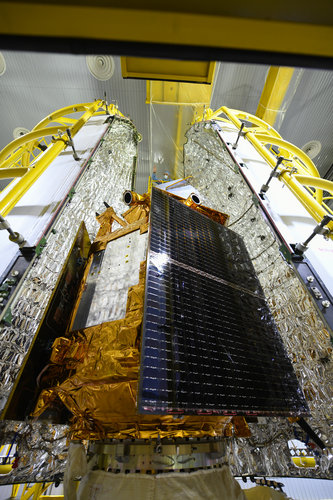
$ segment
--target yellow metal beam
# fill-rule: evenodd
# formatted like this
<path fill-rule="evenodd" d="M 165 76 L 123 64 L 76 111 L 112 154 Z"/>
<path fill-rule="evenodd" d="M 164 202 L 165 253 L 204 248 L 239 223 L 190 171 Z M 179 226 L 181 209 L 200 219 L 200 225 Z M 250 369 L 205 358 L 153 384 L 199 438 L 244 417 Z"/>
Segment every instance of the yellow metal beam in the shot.
<path fill-rule="evenodd" d="M 146 87 L 146 104 L 164 104 L 184 106 L 193 105 L 209 105 L 213 86 L 211 85 L 173 82 L 153 81 L 148 80 Z"/>
<path fill-rule="evenodd" d="M 320 178 L 320 175 L 316 167 L 310 158 L 306 154 L 306 153 L 296 146 L 291 143 L 280 138 L 276 138 L 271 136 L 267 134 L 260 134 L 255 134 L 256 139 L 260 141 L 263 145 L 269 144 L 274 145 L 290 153 L 290 157 L 297 157 L 302 161 L 303 165 L 302 169 L 305 174 L 313 176 Z M 302 165 L 298 164 L 298 169 L 299 171 Z"/>
<path fill-rule="evenodd" d="M 12 168 L 0 168 L 0 179 L 8 179 L 17 177 L 21 177 L 27 173 L 28 172 L 28 168 L 21 167 L 15 168 L 16 167 Z"/>
<path fill-rule="evenodd" d="M 215 67 L 215 63 L 207 61 L 183 61 L 172 59 L 165 59 L 130 57 L 121 57 L 121 66 L 123 78 L 136 78 L 150 80 L 166 81 L 187 82 L 193 82 L 204 84 L 209 84 L 213 82 Z"/>
<path fill-rule="evenodd" d="M 14 140 L 5 147 L 0 153 L 0 166 L 3 167 L 3 162 L 8 159 L 9 155 L 14 152 L 20 147 L 23 146 L 28 147 L 29 144 L 34 143 L 35 139 L 38 139 L 45 136 L 57 135 L 59 131 L 65 132 L 68 127 L 62 126 L 58 126 L 56 127 L 50 127 L 42 129 L 38 129 L 28 133 Z"/>
<path fill-rule="evenodd" d="M 15 498 L 17 495 L 19 491 L 20 485 L 21 484 L 13 484 L 12 487 L 11 498 Z"/>
<path fill-rule="evenodd" d="M 239 127 L 241 123 L 240 120 L 244 120 L 250 122 L 255 125 L 257 125 L 256 131 L 267 132 L 274 137 L 281 138 L 281 135 L 270 125 L 258 117 L 249 113 L 243 112 L 243 111 L 226 108 L 224 106 L 215 111 L 208 110 L 207 119 L 218 119 L 219 116 L 224 113 L 223 109 L 228 109 L 232 116 L 230 114 L 229 120 L 232 121 L 233 116 L 237 117 L 237 121 L 234 124 Z M 203 120 L 203 117 L 198 118 Z"/>
<path fill-rule="evenodd" d="M 318 171 L 309 157 L 301 150 L 292 144 L 285 141 L 280 137 L 276 137 L 272 127 L 272 136 L 268 134 L 270 126 L 266 125 L 266 134 L 257 133 L 254 127 L 243 129 L 246 139 L 250 141 L 258 152 L 267 162 L 273 169 L 276 165 L 276 155 L 267 149 L 266 145 L 277 145 L 283 152 L 287 152 L 293 161 L 288 168 L 281 163 L 279 179 L 286 184 L 316 222 L 321 222 L 324 216 L 333 211 L 323 203 L 323 190 L 333 193 L 333 183 L 320 178 Z M 226 107 L 221 107 L 216 113 L 209 111 L 209 117 L 213 116 L 217 113 L 226 115 L 233 124 L 239 129 L 242 124 L 241 119 L 245 119 L 253 123 L 251 116 L 243 112 L 236 110 L 232 110 Z M 333 221 L 327 225 L 331 232 L 328 236 L 333 239 Z M 306 189 L 307 185 L 316 188 L 313 194 Z M 305 175 L 296 174 L 301 170 Z M 261 123 L 259 129 L 263 129 Z"/>
<path fill-rule="evenodd" d="M 294 22 L 299 16 L 290 17 L 289 11 L 292 7 L 291 3 L 286 3 L 286 15 L 274 16 L 273 7 L 270 17 L 267 16 L 267 3 L 263 3 L 263 9 L 256 9 L 256 14 L 248 18 L 249 5 L 242 17 L 237 17 L 237 10 L 232 8 L 228 11 L 225 6 L 214 5 L 210 2 L 192 4 L 185 11 L 182 2 L 176 2 L 175 8 L 167 12 L 167 7 L 154 2 L 143 4 L 143 8 L 136 8 L 136 4 L 132 3 L 133 8 L 124 8 L 120 2 L 106 6 L 106 2 L 96 2 L 95 6 L 87 2 L 83 5 L 77 1 L 75 6 L 71 2 L 63 3 L 2 1 L 0 5 L 0 33 L 10 35 L 19 35 L 49 37 L 89 38 L 95 40 L 103 40 L 184 45 L 273 52 L 333 57 L 333 28 L 327 21 L 324 14 L 314 16 L 318 24 L 312 24 L 312 16 L 302 16 L 303 22 Z M 329 8 L 326 2 L 323 13 Z M 314 9 L 314 14 L 321 9 Z"/>
<path fill-rule="evenodd" d="M 179 159 L 180 150 L 181 146 L 180 147 L 181 137 L 182 127 L 183 109 L 180 105 L 178 108 L 177 119 L 177 130 L 176 134 L 175 151 L 175 156 L 173 172 L 173 178 L 176 179 L 177 175 Z"/>
<path fill-rule="evenodd" d="M 287 91 L 294 72 L 293 68 L 271 66 L 268 72 L 263 90 L 260 99 L 256 113 L 256 115 L 267 123 L 273 126 L 276 120 L 277 115 L 280 110 L 282 103 Z"/>
<path fill-rule="evenodd" d="M 67 145 L 64 141 L 58 141 L 48 147 L 44 154 L 34 162 L 33 167 L 20 179 L 0 202 L 0 214 L 4 217 L 8 214 L 25 193 L 47 168 L 50 164 Z M 29 149 L 36 139 L 42 136 L 48 135 L 57 134 L 59 129 L 66 130 L 66 127 L 48 127 L 40 129 L 39 128 L 13 141 L 0 152 L 0 162 L 7 159 L 7 157 L 19 147 L 22 147 L 22 163 L 24 154 L 29 154 Z M 85 113 L 80 117 L 71 128 L 72 138 L 94 113 L 98 111 L 103 101 L 96 101 L 87 106 Z"/>
<path fill-rule="evenodd" d="M 73 114 L 73 113 L 85 111 L 90 107 L 92 103 L 81 103 L 74 105 L 65 107 L 51 113 L 41 120 L 32 130 L 41 129 L 47 127 L 50 123 L 58 121 L 59 118 L 62 118 L 69 114 Z M 97 102 L 103 103 L 103 101 L 99 101 Z M 76 122 L 75 118 L 73 122 Z M 68 119 L 66 116 L 66 120 Z M 1 6 L 1 1 L 0 4 Z"/>

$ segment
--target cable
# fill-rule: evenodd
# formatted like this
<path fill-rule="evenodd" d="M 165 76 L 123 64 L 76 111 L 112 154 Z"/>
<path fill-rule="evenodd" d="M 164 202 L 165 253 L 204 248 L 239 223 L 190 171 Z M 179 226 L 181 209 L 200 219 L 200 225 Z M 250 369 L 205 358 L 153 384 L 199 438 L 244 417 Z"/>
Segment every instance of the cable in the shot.
<path fill-rule="evenodd" d="M 233 222 L 227 226 L 229 228 L 240 221 L 249 211 L 254 205 L 254 203 L 251 203 L 251 204 L 245 212 L 237 219 Z"/>
<path fill-rule="evenodd" d="M 251 257 L 251 261 L 255 260 L 268 250 L 268 249 L 272 247 L 275 242 L 275 240 L 273 240 L 271 244 L 257 255 L 256 257 L 252 258 Z"/>

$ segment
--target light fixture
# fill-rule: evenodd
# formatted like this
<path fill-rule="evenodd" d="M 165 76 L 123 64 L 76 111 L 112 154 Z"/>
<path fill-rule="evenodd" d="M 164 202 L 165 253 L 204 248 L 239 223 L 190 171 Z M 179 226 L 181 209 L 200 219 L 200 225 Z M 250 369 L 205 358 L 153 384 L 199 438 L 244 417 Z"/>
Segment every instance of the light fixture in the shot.
<path fill-rule="evenodd" d="M 321 150 L 321 146 L 322 148 L 320 141 L 316 140 L 312 140 L 303 145 L 301 149 L 307 154 L 310 159 L 312 159 L 316 157 L 319 153 Z"/>
<path fill-rule="evenodd" d="M 14 139 L 16 139 L 30 132 L 30 130 L 24 127 L 16 127 L 13 131 L 13 135 Z"/>
<path fill-rule="evenodd" d="M 97 79 L 103 81 L 109 80 L 112 76 L 114 72 L 115 65 L 113 57 L 106 55 L 96 55 L 92 56 L 86 56 L 86 62 L 89 72 Z"/>

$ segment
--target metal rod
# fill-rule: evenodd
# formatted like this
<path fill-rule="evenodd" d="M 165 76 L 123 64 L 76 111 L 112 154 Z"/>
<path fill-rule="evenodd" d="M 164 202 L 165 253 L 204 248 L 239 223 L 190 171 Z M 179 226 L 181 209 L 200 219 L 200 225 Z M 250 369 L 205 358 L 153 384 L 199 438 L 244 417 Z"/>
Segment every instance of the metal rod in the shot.
<path fill-rule="evenodd" d="M 278 168 L 282 162 L 283 161 L 292 161 L 292 160 L 284 158 L 285 157 L 279 156 L 277 158 L 277 162 L 275 166 L 271 172 L 268 179 L 266 183 L 262 185 L 261 189 L 259 194 L 262 195 L 267 192 L 269 188 L 269 184 L 271 181 L 273 177 L 277 177 L 278 175 L 278 171 L 277 173 Z"/>
<path fill-rule="evenodd" d="M 237 148 L 239 139 L 241 137 L 243 129 L 245 125 L 243 121 L 242 123 L 238 134 L 236 141 L 233 145 L 232 148 L 235 149 Z"/>
<path fill-rule="evenodd" d="M 78 161 L 81 159 L 78 156 L 76 151 L 74 145 L 72 138 L 70 129 L 68 128 L 66 131 L 69 138 L 68 143 L 72 148 L 73 152 L 73 156 L 76 161 Z"/>

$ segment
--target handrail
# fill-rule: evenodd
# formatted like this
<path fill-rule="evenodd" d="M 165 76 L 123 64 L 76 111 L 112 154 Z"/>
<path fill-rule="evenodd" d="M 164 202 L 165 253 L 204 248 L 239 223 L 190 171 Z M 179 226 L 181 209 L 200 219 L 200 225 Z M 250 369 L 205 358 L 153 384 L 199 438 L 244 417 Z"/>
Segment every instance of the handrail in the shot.
<path fill-rule="evenodd" d="M 292 160 L 287 165 L 282 162 L 278 169 L 278 176 L 279 180 L 285 183 L 317 223 L 321 222 L 324 216 L 328 214 L 333 215 L 333 210 L 324 203 L 324 200 L 330 199 L 330 196 L 323 197 L 323 191 L 327 191 L 331 195 L 333 195 L 333 182 L 322 179 L 315 165 L 305 152 L 300 149 L 296 146 L 284 140 L 274 128 L 257 117 L 248 113 L 223 106 L 215 111 L 209 109 L 200 117 L 195 121 L 220 119 L 221 113 L 240 130 L 244 120 L 254 125 L 250 127 L 244 127 L 242 132 L 245 138 L 249 141 L 272 168 L 276 168 L 277 157 L 283 155 L 285 159 Z M 333 239 L 333 221 L 326 225 L 330 230 L 329 237 Z M 267 148 L 268 145 L 279 147 L 279 153 L 275 153 L 272 149 Z M 314 191 L 308 188 L 313 187 Z"/>

